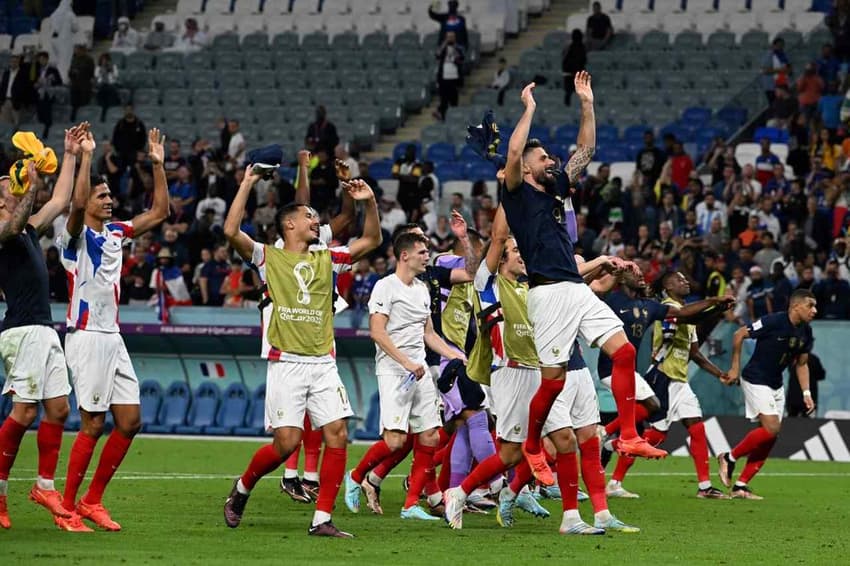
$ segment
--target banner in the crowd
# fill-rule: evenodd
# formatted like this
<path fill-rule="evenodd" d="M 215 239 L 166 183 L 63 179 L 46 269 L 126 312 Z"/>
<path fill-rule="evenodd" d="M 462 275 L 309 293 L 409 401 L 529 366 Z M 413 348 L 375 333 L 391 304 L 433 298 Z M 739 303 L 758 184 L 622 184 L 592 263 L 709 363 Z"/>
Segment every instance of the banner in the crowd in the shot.
<path fill-rule="evenodd" d="M 771 457 L 778 457 L 799 460 L 850 462 L 850 452 L 847 447 L 850 443 L 850 420 L 834 420 L 799 418 L 785 418 L 782 424 L 782 429 L 776 444 L 771 452 Z M 714 455 L 728 451 L 757 425 L 742 417 L 708 417 L 704 423 L 710 450 Z M 668 436 L 662 447 L 666 449 L 673 455 L 688 456 L 687 433 L 683 426 L 675 424 L 670 428 Z"/>

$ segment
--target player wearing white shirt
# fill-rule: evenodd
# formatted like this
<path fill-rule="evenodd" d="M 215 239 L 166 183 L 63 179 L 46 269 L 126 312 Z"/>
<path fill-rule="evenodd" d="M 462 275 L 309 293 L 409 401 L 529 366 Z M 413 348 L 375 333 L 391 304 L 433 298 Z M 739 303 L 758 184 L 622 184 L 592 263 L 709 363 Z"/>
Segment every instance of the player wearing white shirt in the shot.
<path fill-rule="evenodd" d="M 164 156 L 163 139 L 157 128 L 148 131 L 149 155 L 153 165 L 154 191 L 152 208 L 127 222 L 112 222 L 113 201 L 110 188 L 103 178 L 89 179 L 95 141 L 90 132 L 82 145 L 82 158 L 67 224 L 59 239 L 62 261 L 68 276 L 71 293 L 67 318 L 66 354 L 81 414 L 81 426 L 70 455 L 63 505 L 72 515 L 68 518 L 56 517 L 56 523 L 62 530 L 77 531 L 87 529 L 79 520 L 86 517 L 105 530 L 116 531 L 122 529 L 102 505 L 103 492 L 126 454 L 134 436 L 141 428 L 138 381 L 125 345 L 119 333 L 118 316 L 123 243 L 161 224 L 168 216 L 168 196 L 165 172 L 162 164 Z M 102 434 L 107 410 L 113 413 L 115 427 L 105 445 L 88 491 L 77 503 L 76 496 L 98 440 Z"/>
<path fill-rule="evenodd" d="M 436 386 L 426 363 L 425 345 L 447 359 L 465 359 L 462 354 L 453 349 L 435 332 L 431 318 L 431 302 L 428 286 L 416 277 L 425 272 L 429 259 L 429 240 L 421 234 L 405 233 L 395 239 L 393 247 L 397 262 L 396 272 L 378 281 L 373 290 L 369 303 L 371 336 L 376 345 L 376 363 L 383 439 L 370 448 L 363 459 L 376 463 L 404 447 L 408 432 L 415 435 L 413 460 L 408 491 L 401 513 L 403 519 L 438 520 L 416 503 L 426 483 L 434 479 L 434 453 L 439 440 L 438 429 L 441 425 L 438 407 L 439 401 Z M 353 513 L 359 510 L 360 486 L 347 473 L 346 478 L 346 504 Z"/>

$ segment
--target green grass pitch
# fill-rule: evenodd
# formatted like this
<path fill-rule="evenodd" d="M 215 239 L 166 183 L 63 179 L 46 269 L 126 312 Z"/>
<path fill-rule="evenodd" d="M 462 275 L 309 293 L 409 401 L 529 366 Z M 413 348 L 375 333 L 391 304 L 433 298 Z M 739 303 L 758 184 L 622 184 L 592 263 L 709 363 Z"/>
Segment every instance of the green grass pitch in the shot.
<path fill-rule="evenodd" d="M 553 516 L 541 521 L 517 511 L 517 525 L 511 529 L 499 529 L 494 515 L 465 515 L 463 531 L 453 532 L 443 523 L 406 522 L 397 517 L 402 502 L 401 475 L 407 472 L 406 462 L 386 480 L 382 500 L 386 516 L 372 516 L 363 504 L 360 515 L 350 514 L 339 497 L 334 520 L 340 528 L 357 534 L 354 540 L 315 539 L 306 535 L 313 507 L 295 503 L 278 491 L 278 474 L 263 480 L 254 491 L 239 529 L 225 528 L 221 509 L 234 477 L 240 473 L 259 444 L 254 442 L 138 438 L 106 493 L 104 502 L 125 530 L 119 533 L 74 534 L 56 531 L 48 512 L 25 499 L 36 472 L 35 434 L 26 435 L 10 480 L 9 506 L 14 528 L 0 532 L 1 564 L 193 564 L 402 565 L 406 566 L 556 564 L 577 559 L 590 564 L 636 565 L 641 564 L 850 564 L 850 464 L 769 461 L 752 487 L 765 501 L 697 501 L 691 460 L 682 458 L 637 463 L 625 485 L 643 496 L 638 500 L 611 500 L 611 511 L 625 521 L 642 527 L 641 534 L 570 537 L 559 536 L 560 501 L 543 502 Z M 73 436 L 65 436 L 58 475 L 63 476 Z M 349 468 L 363 453 L 366 446 L 356 445 L 349 450 Z M 589 503 L 580 504 L 584 519 L 593 519 Z"/>

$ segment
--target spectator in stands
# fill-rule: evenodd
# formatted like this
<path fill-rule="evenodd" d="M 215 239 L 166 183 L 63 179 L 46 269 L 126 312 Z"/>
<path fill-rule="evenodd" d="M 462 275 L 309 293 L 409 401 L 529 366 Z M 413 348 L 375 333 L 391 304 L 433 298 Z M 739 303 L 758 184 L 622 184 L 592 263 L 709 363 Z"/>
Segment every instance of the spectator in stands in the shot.
<path fill-rule="evenodd" d="M 133 106 L 129 104 L 124 106 L 124 115 L 116 124 L 113 131 L 112 140 L 112 145 L 118 156 L 122 169 L 130 167 L 133 165 L 136 159 L 137 152 L 144 150 L 147 142 L 147 131 L 144 124 L 135 114 Z"/>
<path fill-rule="evenodd" d="M 668 190 L 662 193 L 660 208 L 658 212 L 658 217 L 659 223 L 669 222 L 670 226 L 671 232 L 675 231 L 683 221 L 683 214 L 682 210 L 675 202 L 675 196 L 672 191 Z"/>
<path fill-rule="evenodd" d="M 573 29 L 571 36 L 571 40 L 569 45 L 565 46 L 562 52 L 561 63 L 561 68 L 563 80 L 564 96 L 564 104 L 570 107 L 572 95 L 575 91 L 575 85 L 574 80 L 576 73 L 586 69 L 587 63 L 587 49 L 584 42 L 584 34 L 578 29 Z"/>
<path fill-rule="evenodd" d="M 722 202 L 718 202 L 713 191 L 709 188 L 705 188 L 704 193 L 703 200 L 697 204 L 694 209 L 697 223 L 700 227 L 703 234 L 708 234 L 711 230 L 711 225 L 715 219 L 720 219 L 721 226 L 725 226 L 727 215 L 726 205 Z"/>
<path fill-rule="evenodd" d="M 762 186 L 755 178 L 755 167 L 751 164 L 747 164 L 742 168 L 741 179 L 735 190 L 742 193 L 748 205 L 754 205 L 761 194 Z"/>
<path fill-rule="evenodd" d="M 439 215 L 436 228 L 428 234 L 431 241 L 434 253 L 443 253 L 451 250 L 454 244 L 454 237 L 449 222 L 448 217 L 444 215 Z"/>
<path fill-rule="evenodd" d="M 372 269 L 368 259 L 361 259 L 357 264 L 349 291 L 348 301 L 351 306 L 351 328 L 361 328 L 363 320 L 368 317 L 368 304 L 371 293 L 379 277 Z"/>
<path fill-rule="evenodd" d="M 726 293 L 727 282 L 724 274 L 726 265 L 724 257 L 713 250 L 710 249 L 704 252 L 703 257 L 704 264 L 707 275 L 703 287 L 706 298 L 724 296 Z"/>
<path fill-rule="evenodd" d="M 470 208 L 466 203 L 463 194 L 458 192 L 454 192 L 451 197 L 451 209 L 456 211 L 462 215 L 468 226 L 475 226 L 474 219 Z"/>
<path fill-rule="evenodd" d="M 840 116 L 841 106 L 845 98 L 843 94 L 838 93 L 838 81 L 832 84 L 828 83 L 828 87 L 826 93 L 822 95 L 818 103 L 817 111 L 820 116 L 824 126 L 831 130 L 836 130 L 841 124 Z"/>
<path fill-rule="evenodd" d="M 9 60 L 9 68 L 4 70 L 0 82 L 0 120 L 16 128 L 21 121 L 21 115 L 34 101 L 34 90 L 28 74 L 22 67 L 20 55 L 12 55 Z"/>
<path fill-rule="evenodd" d="M 661 173 L 662 168 L 666 159 L 666 155 L 655 145 L 655 136 L 653 130 L 649 129 L 644 132 L 643 138 L 644 146 L 638 153 L 636 157 L 636 168 L 643 176 L 645 186 L 653 187 L 657 181 Z"/>
<path fill-rule="evenodd" d="M 42 23 L 42 29 L 49 28 L 49 43 L 45 46 L 50 53 L 50 58 L 55 62 L 63 80 L 67 82 L 70 77 L 70 70 L 73 54 L 69 49 L 73 44 L 77 30 L 76 16 L 73 9 L 71 0 L 61 0 L 55 11 Z M 7 3 L 10 7 L 12 4 Z"/>
<path fill-rule="evenodd" d="M 820 163 L 813 163 L 812 170 L 813 175 L 819 174 L 819 164 L 833 174 L 838 171 L 839 160 L 841 153 L 840 149 L 833 144 L 829 130 L 825 128 L 821 128 L 817 133 L 813 132 L 809 150 L 812 157 L 819 158 Z"/>
<path fill-rule="evenodd" d="M 89 53 L 86 44 L 78 42 L 75 46 L 68 73 L 70 85 L 70 100 L 72 109 L 71 122 L 76 121 L 76 114 L 79 107 L 87 105 L 91 99 L 93 91 L 93 81 L 95 74 L 95 64 L 94 60 Z"/>
<path fill-rule="evenodd" d="M 830 213 L 818 205 L 817 197 L 810 195 L 807 199 L 807 213 L 806 218 L 803 224 L 803 230 L 805 235 L 813 240 L 819 249 L 825 249 L 831 240 L 832 224 L 832 219 Z"/>
<path fill-rule="evenodd" d="M 197 221 L 201 221 L 203 217 L 212 213 L 212 217 L 208 223 L 211 229 L 222 228 L 227 205 L 224 199 L 219 196 L 218 186 L 215 183 L 209 186 L 206 197 L 197 203 L 195 216 Z M 271 190 L 269 193 L 274 194 Z"/>
<path fill-rule="evenodd" d="M 143 48 L 149 51 L 159 51 L 173 47 L 175 42 L 175 38 L 173 34 L 165 29 L 165 25 L 163 21 L 155 21 L 153 30 L 146 35 Z"/>
<path fill-rule="evenodd" d="M 107 109 L 120 104 L 120 98 L 118 90 L 119 76 L 118 68 L 113 62 L 110 53 L 102 53 L 98 59 L 98 64 L 95 70 L 94 77 L 97 90 L 97 102 L 102 107 L 101 117 L 101 121 L 105 120 Z"/>
<path fill-rule="evenodd" d="M 419 190 L 419 179 L 422 174 L 422 168 L 416 157 L 416 146 L 410 144 L 405 147 L 404 156 L 396 161 L 392 168 L 392 174 L 393 178 L 398 180 L 399 184 L 398 189 L 398 200 L 408 217 L 412 216 L 418 208 L 421 201 Z"/>
<path fill-rule="evenodd" d="M 342 162 L 347 166 L 352 179 L 359 178 L 361 174 L 358 162 L 351 154 L 349 150 L 349 142 L 340 142 L 335 146 L 334 153 L 335 159 Z"/>
<path fill-rule="evenodd" d="M 497 91 L 497 104 L 503 107 L 505 94 L 511 82 L 511 73 L 507 66 L 505 58 L 501 57 L 499 60 L 499 64 L 497 69 L 494 73 L 493 80 L 491 81 L 490 88 Z"/>
<path fill-rule="evenodd" d="M 424 231 L 426 234 L 430 234 L 436 229 L 438 221 L 437 206 L 435 202 L 431 199 L 424 199 L 420 207 L 420 224 L 425 226 Z"/>
<path fill-rule="evenodd" d="M 206 47 L 208 43 L 208 39 L 205 33 L 199 29 L 197 20 L 193 18 L 186 18 L 184 25 L 184 31 L 177 39 L 174 46 L 175 50 L 186 52 L 198 51 Z"/>
<path fill-rule="evenodd" d="M 721 253 L 728 248 L 730 240 L 727 232 L 723 224 L 723 218 L 715 216 L 712 220 L 708 230 L 703 237 L 706 250 L 711 250 L 717 253 Z"/>
<path fill-rule="evenodd" d="M 681 141 L 676 140 L 673 145 L 673 150 L 670 158 L 671 164 L 671 180 L 674 186 L 676 186 L 680 192 L 684 192 L 688 184 L 691 172 L 694 170 L 694 164 L 690 156 L 684 151 L 684 147 Z"/>
<path fill-rule="evenodd" d="M 180 167 L 189 165 L 187 161 L 182 155 L 181 148 L 181 144 L 179 140 L 173 139 L 169 141 L 169 150 L 164 159 L 163 164 L 168 182 L 170 183 L 175 181 L 178 176 L 178 170 Z M 190 173 L 193 173 L 192 169 L 190 167 Z M 192 178 L 197 178 L 194 174 Z"/>
<path fill-rule="evenodd" d="M 103 140 L 98 140 L 97 144 L 102 153 L 98 160 L 96 168 L 98 174 L 105 177 L 110 187 L 121 187 L 121 182 L 122 172 L 121 165 L 111 143 L 107 138 Z"/>
<path fill-rule="evenodd" d="M 116 51 L 120 51 L 126 53 L 134 52 L 139 46 L 139 33 L 130 26 L 130 20 L 125 16 L 118 18 L 118 24 L 117 29 L 114 34 L 111 50 Z"/>
<path fill-rule="evenodd" d="M 820 57 L 815 62 L 817 72 L 825 85 L 831 84 L 839 78 L 839 73 L 841 66 L 841 62 L 835 55 L 832 43 L 827 43 L 822 46 Z"/>
<path fill-rule="evenodd" d="M 169 187 L 170 203 L 171 208 L 177 215 L 184 216 L 188 218 L 194 218 L 194 214 L 195 204 L 197 200 L 197 192 L 193 182 L 191 180 L 190 172 L 187 166 L 183 165 L 177 169 L 177 179 L 171 183 Z"/>
<path fill-rule="evenodd" d="M 829 319 L 850 319 L 850 283 L 843 279 L 839 278 L 839 264 L 837 260 L 829 259 L 826 266 L 825 277 L 815 284 L 812 290 L 818 302 L 818 318 Z"/>
<path fill-rule="evenodd" d="M 240 124 L 238 120 L 232 119 L 227 121 L 227 130 L 229 134 L 229 141 L 227 147 L 227 155 L 230 168 L 237 169 L 241 168 L 244 162 L 247 149 L 247 144 L 245 138 L 240 129 Z"/>
<path fill-rule="evenodd" d="M 464 49 L 457 43 L 455 33 L 451 31 L 445 34 L 445 39 L 441 44 L 436 54 L 437 64 L 437 78 L 440 100 L 439 106 L 433 115 L 440 120 L 444 120 L 448 106 L 456 107 L 458 103 L 458 97 L 461 80 L 462 66 L 465 55 Z"/>
<path fill-rule="evenodd" d="M 798 178 L 791 180 L 789 192 L 783 201 L 784 207 L 784 213 L 787 219 L 794 222 L 798 225 L 802 224 L 806 216 L 806 206 L 807 198 L 804 191 L 804 181 Z"/>
<path fill-rule="evenodd" d="M 781 163 L 777 155 L 771 152 L 771 143 L 769 138 L 761 138 L 760 143 L 761 153 L 755 158 L 756 179 L 762 186 L 772 177 L 774 166 Z"/>
<path fill-rule="evenodd" d="M 777 163 L 773 166 L 772 175 L 763 185 L 763 194 L 768 195 L 776 199 L 783 199 L 790 191 L 791 185 L 785 177 L 785 168 L 781 163 Z"/>
<path fill-rule="evenodd" d="M 171 255 L 173 260 L 173 265 L 179 268 L 182 274 L 187 275 L 191 272 L 191 266 L 188 248 L 179 238 L 178 232 L 173 229 L 168 229 L 163 232 L 163 246 L 171 251 Z"/>
<path fill-rule="evenodd" d="M 761 249 L 755 253 L 754 258 L 755 263 L 762 268 L 763 272 L 767 273 L 771 273 L 774 261 L 782 258 L 782 254 L 776 249 L 774 234 L 768 230 L 761 235 Z"/>
<path fill-rule="evenodd" d="M 788 129 L 792 118 L 798 113 L 798 106 L 797 99 L 793 97 L 786 86 L 778 86 L 775 90 L 775 97 L 769 109 L 769 118 L 766 123 L 767 127 L 772 127 L 784 129 Z"/>
<path fill-rule="evenodd" d="M 784 50 L 784 40 L 781 38 L 775 38 L 771 45 L 771 49 L 765 56 L 762 63 L 762 86 L 769 103 L 772 103 L 775 97 L 775 90 L 777 86 L 788 86 L 791 69 L 790 62 Z"/>
<path fill-rule="evenodd" d="M 175 264 L 175 256 L 173 250 L 166 246 L 161 248 L 157 255 L 157 268 L 153 271 L 149 284 L 150 289 L 163 296 L 166 307 L 178 305 L 185 306 L 191 305 L 192 301 L 181 270 Z M 157 298 L 151 297 L 150 304 L 156 304 Z"/>
<path fill-rule="evenodd" d="M 751 213 L 748 219 L 747 227 L 736 236 L 740 242 L 742 247 L 749 248 L 760 239 L 761 232 L 759 229 L 759 217 L 757 213 Z"/>
<path fill-rule="evenodd" d="M 755 321 L 768 314 L 774 312 L 772 303 L 770 282 L 764 278 L 762 268 L 754 264 L 749 270 L 750 283 L 747 289 L 747 309 L 750 322 Z"/>
<path fill-rule="evenodd" d="M 339 142 L 339 137 L 335 125 L 328 120 L 326 108 L 322 105 L 318 105 L 315 110 L 315 121 L 311 123 L 308 127 L 305 139 L 305 148 L 316 154 L 320 149 L 324 149 L 327 155 L 334 155 L 335 149 Z"/>
<path fill-rule="evenodd" d="M 224 299 L 221 289 L 225 279 L 230 270 L 228 263 L 228 249 L 226 245 L 218 245 L 214 250 L 212 259 L 204 265 L 201 271 L 201 276 L 199 280 L 201 294 L 202 304 L 212 306 L 222 306 Z"/>
<path fill-rule="evenodd" d="M 836 238 L 833 242 L 833 247 L 830 258 L 838 260 L 839 266 L 839 278 L 850 281 L 850 255 L 847 251 L 848 248 L 846 238 Z"/>
<path fill-rule="evenodd" d="M 334 202 L 339 183 L 333 162 L 324 148 L 320 148 L 316 153 L 318 161 L 314 168 L 310 172 L 310 185 L 311 205 L 320 213 L 330 211 L 331 206 Z"/>
<path fill-rule="evenodd" d="M 55 100 L 55 96 L 51 91 L 52 88 L 62 85 L 62 81 L 61 76 L 55 66 L 50 63 L 48 52 L 42 51 L 37 54 L 37 66 L 36 79 L 34 84 L 35 94 L 37 119 L 45 126 L 42 133 L 42 138 L 46 139 L 49 135 L 49 131 L 53 121 L 53 105 Z"/>
<path fill-rule="evenodd" d="M 253 216 L 253 222 L 258 232 L 262 232 L 266 226 L 273 225 L 278 210 L 277 203 L 277 195 L 275 191 L 266 191 L 266 200 L 262 205 L 258 206 Z"/>
<path fill-rule="evenodd" d="M 223 281 L 220 292 L 224 296 L 223 303 L 223 307 L 236 308 L 243 308 L 243 299 L 242 292 L 251 288 L 243 289 L 243 278 L 245 274 L 243 270 L 244 265 L 241 257 L 235 256 L 230 259 L 230 269 Z"/>
<path fill-rule="evenodd" d="M 816 113 L 820 99 L 826 86 L 822 78 L 817 74 L 817 70 L 814 63 L 808 63 L 805 67 L 804 73 L 798 79 L 796 84 L 798 100 L 800 111 L 810 120 Z"/>
<path fill-rule="evenodd" d="M 593 2 L 592 7 L 592 14 L 588 17 L 586 26 L 587 46 L 588 50 L 602 50 L 609 44 L 613 36 L 614 31 L 610 17 L 602 12 L 601 5 L 599 2 Z"/>
<path fill-rule="evenodd" d="M 407 216 L 393 197 L 386 195 L 380 200 L 380 208 L 381 226 L 383 230 L 390 234 L 394 233 L 396 227 L 407 222 Z"/>
<path fill-rule="evenodd" d="M 734 167 L 731 165 L 727 165 L 722 168 L 722 177 L 713 184 L 713 191 L 716 197 L 721 200 L 728 203 L 734 193 L 738 181 L 736 176 Z"/>
<path fill-rule="evenodd" d="M 364 161 L 361 161 L 357 164 L 359 165 L 360 179 L 364 180 L 372 189 L 375 195 L 376 199 L 380 200 L 383 195 L 383 191 L 375 178 L 370 175 L 368 162 Z"/>
<path fill-rule="evenodd" d="M 67 275 L 64 268 L 61 263 L 58 250 L 54 245 L 46 249 L 45 260 L 48 274 L 50 299 L 51 302 L 68 303 L 68 288 Z"/>
<path fill-rule="evenodd" d="M 790 300 L 790 296 L 793 291 L 793 285 L 786 275 L 784 266 L 782 261 L 775 261 L 771 267 L 771 280 L 773 288 L 771 295 L 774 311 L 779 312 L 787 310 Z"/>
<path fill-rule="evenodd" d="M 422 165 L 422 174 L 419 178 L 419 195 L 421 200 L 434 200 L 439 201 L 442 196 L 442 189 L 440 181 L 435 172 L 435 166 L 432 161 L 426 160 Z"/>
<path fill-rule="evenodd" d="M 438 44 L 443 44 L 450 32 L 456 36 L 457 44 L 465 50 L 468 48 L 468 35 L 465 18 L 458 13 L 459 2 L 455 0 L 448 1 L 448 13 L 435 13 L 433 4 L 429 8 L 428 13 L 430 18 L 440 23 L 440 28 L 438 40 Z"/>

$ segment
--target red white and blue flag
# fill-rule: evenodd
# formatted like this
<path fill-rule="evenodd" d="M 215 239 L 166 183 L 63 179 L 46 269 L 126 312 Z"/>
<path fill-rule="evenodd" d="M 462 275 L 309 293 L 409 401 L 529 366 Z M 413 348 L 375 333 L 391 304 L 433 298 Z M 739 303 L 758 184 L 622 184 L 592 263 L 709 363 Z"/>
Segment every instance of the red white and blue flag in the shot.
<path fill-rule="evenodd" d="M 221 379 L 226 377 L 226 371 L 224 365 L 218 362 L 199 362 L 201 372 L 204 377 Z"/>

